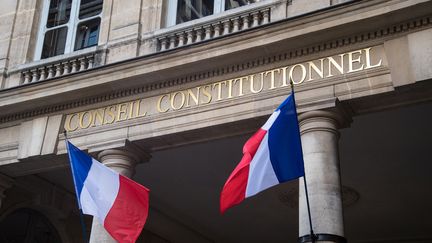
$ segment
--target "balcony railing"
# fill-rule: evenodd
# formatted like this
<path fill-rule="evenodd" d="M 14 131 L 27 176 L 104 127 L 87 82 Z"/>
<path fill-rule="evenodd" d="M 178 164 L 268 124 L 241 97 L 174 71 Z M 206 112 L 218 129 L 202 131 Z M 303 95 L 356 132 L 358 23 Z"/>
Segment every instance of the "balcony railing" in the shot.
<path fill-rule="evenodd" d="M 43 60 L 38 62 L 33 65 L 21 69 L 21 84 L 35 83 L 41 81 L 59 77 L 69 74 L 85 71 L 91 69 L 96 66 L 100 65 L 101 56 L 105 51 L 94 51 L 68 57 L 64 57 L 61 59 L 49 61 L 45 61 Z"/>
<path fill-rule="evenodd" d="M 175 48 L 197 43 L 233 33 L 256 27 L 269 23 L 270 19 L 270 7 L 266 7 L 259 9 L 254 9 L 253 11 L 229 16 L 222 18 L 215 19 L 194 25 L 161 34 L 156 36 L 157 46 L 157 51 L 163 51 Z"/>

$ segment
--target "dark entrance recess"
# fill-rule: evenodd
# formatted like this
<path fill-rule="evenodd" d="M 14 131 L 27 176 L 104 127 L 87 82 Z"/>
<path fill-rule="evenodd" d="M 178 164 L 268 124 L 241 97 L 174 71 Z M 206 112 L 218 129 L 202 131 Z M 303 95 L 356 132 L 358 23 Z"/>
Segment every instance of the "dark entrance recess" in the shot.
<path fill-rule="evenodd" d="M 45 216 L 38 212 L 34 210 L 26 208 L 22 208 L 15 211 L 11 213 L 5 218 L 0 222 L 0 242 L 5 243 L 62 243 L 61 239 L 58 233 L 53 226 Z"/>

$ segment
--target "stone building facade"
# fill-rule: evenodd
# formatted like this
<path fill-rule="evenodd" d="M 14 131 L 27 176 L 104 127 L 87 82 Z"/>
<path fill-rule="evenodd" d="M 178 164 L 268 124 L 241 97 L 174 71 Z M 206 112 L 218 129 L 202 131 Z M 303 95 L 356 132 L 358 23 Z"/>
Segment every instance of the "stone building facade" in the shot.
<path fill-rule="evenodd" d="M 151 189 L 150 215 L 139 242 L 308 242 L 310 231 L 302 180 L 290 182 L 265 191 L 222 215 L 218 213 L 219 194 L 224 182 L 240 158 L 242 145 L 291 91 L 290 82 L 294 82 L 311 208 L 313 227 L 319 242 L 432 242 L 430 160 L 429 156 L 432 118 L 432 0 L 264 0 L 258 1 L 220 0 L 0 0 L 0 242 L 82 242 L 82 232 L 64 143 L 65 135 L 77 146 L 98 158 L 101 162 Z M 85 217 L 89 242 L 114 242 L 100 225 Z"/>

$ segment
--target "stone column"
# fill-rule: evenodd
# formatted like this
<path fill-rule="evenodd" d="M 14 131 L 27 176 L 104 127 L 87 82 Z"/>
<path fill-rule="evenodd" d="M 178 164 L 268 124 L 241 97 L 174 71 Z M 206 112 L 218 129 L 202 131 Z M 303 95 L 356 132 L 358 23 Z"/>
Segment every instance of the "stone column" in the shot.
<path fill-rule="evenodd" d="M 135 173 L 135 166 L 141 161 L 148 161 L 150 158 L 150 156 L 142 152 L 134 151 L 123 149 L 108 149 L 99 153 L 98 160 L 105 165 L 118 172 L 122 175 L 131 178 Z M 99 222 L 98 220 L 93 220 L 91 232 L 90 237 L 90 243 L 117 243 L 107 232 Z"/>
<path fill-rule="evenodd" d="M 344 231 L 341 187 L 338 149 L 339 129 L 349 120 L 345 118 L 339 113 L 332 111 L 311 111 L 299 115 L 299 122 L 302 144 L 305 166 L 305 171 L 308 189 L 313 229 L 318 238 L 317 242 L 347 242 L 344 238 Z M 304 186 L 304 181 L 301 177 L 299 183 L 299 242 L 311 242 L 309 221 Z"/>

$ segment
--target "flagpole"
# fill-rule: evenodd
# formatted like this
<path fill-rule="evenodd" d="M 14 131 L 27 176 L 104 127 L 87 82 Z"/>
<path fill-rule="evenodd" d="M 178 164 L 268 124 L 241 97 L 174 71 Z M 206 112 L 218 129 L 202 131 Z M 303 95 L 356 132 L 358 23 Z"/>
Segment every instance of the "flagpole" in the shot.
<path fill-rule="evenodd" d="M 308 194 L 307 183 L 306 176 L 306 172 L 305 172 L 303 177 L 304 181 L 305 193 L 307 205 L 308 214 L 310 229 L 310 234 L 312 243 L 315 243 L 316 237 L 314 233 L 312 223 L 310 206 Z M 292 81 L 290 81 L 293 99 L 295 109 L 296 107 L 295 98 L 294 85 Z"/>
<path fill-rule="evenodd" d="M 89 243 L 89 240 L 87 238 L 87 234 L 86 227 L 84 219 L 84 215 L 81 208 L 79 201 L 78 194 L 77 190 L 75 194 L 77 198 L 78 209 L 79 209 L 80 220 L 82 231 L 83 242 L 88 243 Z M 75 190 L 76 190 L 75 182 L 75 178 L 73 166 L 72 161 L 70 157 L 70 153 L 68 143 L 67 133 L 68 132 L 64 131 L 65 143 L 67 151 L 69 158 L 73 179 Z"/>

